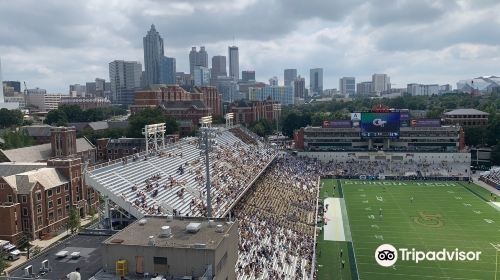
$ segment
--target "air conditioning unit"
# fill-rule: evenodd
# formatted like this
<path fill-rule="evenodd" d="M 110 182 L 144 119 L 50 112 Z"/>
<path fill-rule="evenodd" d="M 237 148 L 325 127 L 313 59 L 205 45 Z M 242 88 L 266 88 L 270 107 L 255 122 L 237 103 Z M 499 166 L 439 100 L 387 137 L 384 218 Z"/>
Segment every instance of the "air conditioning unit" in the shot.
<path fill-rule="evenodd" d="M 193 223 L 189 223 L 186 227 L 186 231 L 190 233 L 194 233 L 198 232 L 201 228 L 201 223 L 197 223 L 191 222 Z"/>
<path fill-rule="evenodd" d="M 170 237 L 172 233 L 171 230 L 170 226 L 162 226 L 160 230 L 160 232 L 159 236 L 162 237 Z"/>

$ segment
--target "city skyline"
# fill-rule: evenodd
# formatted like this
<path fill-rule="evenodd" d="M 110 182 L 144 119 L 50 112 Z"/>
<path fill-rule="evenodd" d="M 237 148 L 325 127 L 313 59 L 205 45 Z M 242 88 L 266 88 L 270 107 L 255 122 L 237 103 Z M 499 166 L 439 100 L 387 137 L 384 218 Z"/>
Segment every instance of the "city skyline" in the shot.
<path fill-rule="evenodd" d="M 451 83 L 454 87 L 457 81 L 474 77 L 499 74 L 494 62 L 500 60 L 499 33 L 497 15 L 500 11 L 500 4 L 493 1 L 470 1 L 399 1 L 394 5 L 376 5 L 374 1 L 326 1 L 309 3 L 291 2 L 287 5 L 279 1 L 268 4 L 257 1 L 238 1 L 178 2 L 160 3 L 152 1 L 110 3 L 105 10 L 96 2 L 49 3 L 37 8 L 37 13 L 29 12 L 36 2 L 1 3 L 0 7 L 5 13 L 0 22 L 5 28 L 0 31 L 0 52 L 2 59 L 4 80 L 26 81 L 29 88 L 40 87 L 52 92 L 66 93 L 69 85 L 107 77 L 109 62 L 116 60 L 137 61 L 144 65 L 142 39 L 153 23 L 164 40 L 168 55 L 177 60 L 177 71 L 189 72 L 188 53 L 192 46 L 205 46 L 210 59 L 216 55 L 228 56 L 227 47 L 234 45 L 239 48 L 239 75 L 244 70 L 255 70 L 257 81 L 267 81 L 269 77 L 278 76 L 281 82 L 283 70 L 289 68 L 297 69 L 297 73 L 305 78 L 309 87 L 309 69 L 324 68 L 324 88 L 338 88 L 339 77 L 352 76 L 358 81 L 369 81 L 372 73 L 387 73 L 390 77 L 394 87 L 406 87 L 408 83 L 439 84 Z M 219 10 L 226 11 L 223 18 L 213 19 Z M 355 17 L 360 13 L 365 13 L 366 17 Z M 251 20 L 259 24 L 247 24 Z M 268 9 L 262 10 L 264 3 Z"/>

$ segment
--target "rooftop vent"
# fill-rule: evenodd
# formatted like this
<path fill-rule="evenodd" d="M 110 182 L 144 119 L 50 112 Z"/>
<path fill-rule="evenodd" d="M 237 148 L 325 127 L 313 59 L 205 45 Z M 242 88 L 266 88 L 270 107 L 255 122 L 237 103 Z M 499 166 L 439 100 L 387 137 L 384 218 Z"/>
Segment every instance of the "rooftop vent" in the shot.
<path fill-rule="evenodd" d="M 193 248 L 200 249 L 206 248 L 206 244 L 204 243 L 195 243 L 194 245 L 193 243 Z"/>
<path fill-rule="evenodd" d="M 154 236 L 149 236 L 148 239 L 148 245 L 153 246 L 155 246 L 155 241 Z"/>
<path fill-rule="evenodd" d="M 224 232 L 224 228 L 222 224 L 221 226 L 220 224 L 216 226 L 216 232 L 221 233 L 223 233 Z"/>
<path fill-rule="evenodd" d="M 160 230 L 160 232 L 159 236 L 162 237 L 170 237 L 172 233 L 171 230 L 170 226 L 162 226 Z"/>
<path fill-rule="evenodd" d="M 169 222 L 173 221 L 174 218 L 173 215 L 169 214 L 168 216 L 167 214 L 167 221 Z"/>
<path fill-rule="evenodd" d="M 193 222 L 189 223 L 186 227 L 186 231 L 190 233 L 194 233 L 198 232 L 201 228 L 201 223 L 196 223 Z"/>
<path fill-rule="evenodd" d="M 144 225 L 147 223 L 147 219 L 140 219 L 139 221 L 139 225 L 143 226 Z"/>

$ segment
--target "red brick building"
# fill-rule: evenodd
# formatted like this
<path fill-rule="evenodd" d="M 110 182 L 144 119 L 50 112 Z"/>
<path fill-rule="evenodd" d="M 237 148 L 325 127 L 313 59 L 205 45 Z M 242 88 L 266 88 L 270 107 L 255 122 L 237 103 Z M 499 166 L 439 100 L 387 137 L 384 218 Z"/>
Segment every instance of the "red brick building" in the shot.
<path fill-rule="evenodd" d="M 273 111 L 273 105 L 280 103 L 276 101 L 267 100 L 265 101 L 241 101 L 231 104 L 230 112 L 234 113 L 234 119 L 235 123 L 238 123 L 248 125 L 253 122 L 258 121 L 262 119 L 266 119 L 272 122 L 277 118 L 279 118 L 280 111 Z"/>
<path fill-rule="evenodd" d="M 27 232 L 33 238 L 49 238 L 56 235 L 65 230 L 70 211 L 72 207 L 83 217 L 88 214 L 91 208 L 95 208 L 98 202 L 98 194 L 92 189 L 87 187 L 84 181 L 82 173 L 82 159 L 76 152 L 76 136 L 74 129 L 58 128 L 52 135 L 52 156 L 46 163 L 24 162 L 8 162 L 0 164 L 0 218 L 0 239 L 8 240 L 15 243 Z"/>

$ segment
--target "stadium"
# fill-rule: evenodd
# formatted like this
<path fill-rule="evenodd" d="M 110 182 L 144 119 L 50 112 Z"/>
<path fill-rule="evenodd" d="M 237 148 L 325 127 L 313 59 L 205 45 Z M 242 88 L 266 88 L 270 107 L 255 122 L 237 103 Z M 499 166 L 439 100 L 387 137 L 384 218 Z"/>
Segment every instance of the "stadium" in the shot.
<path fill-rule="evenodd" d="M 146 126 L 144 132 L 147 144 L 146 151 L 86 168 L 85 177 L 86 183 L 103 195 L 106 221 L 112 227 L 120 227 L 124 222 L 153 216 L 168 217 L 208 217 L 239 221 L 238 256 L 234 270 L 238 279 L 490 279 L 497 274 L 498 261 L 496 257 L 500 248 L 497 190 L 483 181 L 499 180 L 498 172 L 479 178 L 470 171 L 470 154 L 464 150 L 462 129 L 458 126 L 444 126 L 437 120 L 412 120 L 408 113 L 375 107 L 372 111 L 353 113 L 351 120 L 325 121 L 323 127 L 302 127 L 295 135 L 295 152 L 278 149 L 242 126 L 229 123 L 223 128 L 204 124 L 198 137 L 188 137 L 172 143 L 165 143 L 161 125 Z M 394 247 L 421 250 L 481 250 L 480 260 L 467 262 L 448 261 L 436 262 L 426 260 L 418 263 L 400 260 L 389 267 L 378 265 L 374 256 L 378 246 L 391 243 Z"/>

